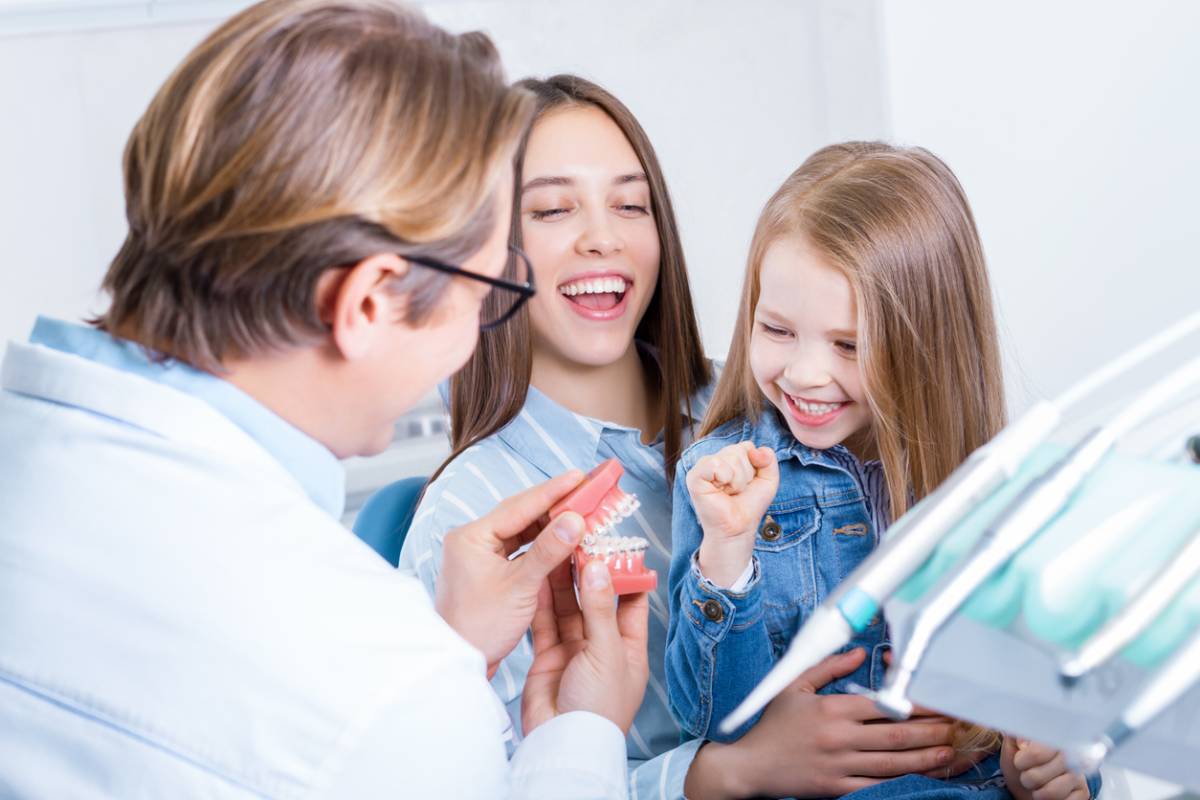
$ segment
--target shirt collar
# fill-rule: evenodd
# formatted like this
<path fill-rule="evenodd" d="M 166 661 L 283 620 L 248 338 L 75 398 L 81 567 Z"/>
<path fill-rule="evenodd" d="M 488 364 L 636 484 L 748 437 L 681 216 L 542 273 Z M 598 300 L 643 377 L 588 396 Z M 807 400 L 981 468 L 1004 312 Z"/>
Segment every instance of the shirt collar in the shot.
<path fill-rule="evenodd" d="M 747 421 L 743 437 L 773 448 L 780 459 L 795 458 L 804 466 L 815 463 L 829 466 L 840 467 L 839 459 L 833 456 L 858 460 L 842 443 L 825 450 L 810 448 L 797 440 L 781 417 L 780 412 L 772 405 L 764 400 L 757 421 L 753 423 Z"/>
<path fill-rule="evenodd" d="M 141 376 L 203 400 L 244 431 L 295 477 L 313 501 L 335 518 L 341 518 L 345 500 L 345 473 L 337 458 L 323 445 L 287 422 L 246 393 L 227 381 L 172 358 L 159 364 L 153 361 L 142 347 L 132 342 L 114 337 L 101 330 L 39 316 L 30 337 L 30 343 L 75 355 L 105 366 Z"/>
<path fill-rule="evenodd" d="M 555 475 L 571 467 L 588 470 L 601 460 L 598 454 L 600 442 L 605 433 L 625 434 L 632 437 L 639 446 L 641 433 L 636 429 L 576 413 L 555 401 L 531 384 L 528 388 L 525 404 L 512 421 L 498 432 L 497 436 L 509 447 L 525 456 L 547 475 Z M 707 408 L 714 387 L 710 384 L 699 389 L 690 399 L 692 420 L 698 426 Z M 639 348 L 657 361 L 652 347 L 638 341 Z M 680 414 L 686 417 L 688 413 L 688 401 L 680 403 Z M 650 446 L 662 447 L 660 442 Z"/>

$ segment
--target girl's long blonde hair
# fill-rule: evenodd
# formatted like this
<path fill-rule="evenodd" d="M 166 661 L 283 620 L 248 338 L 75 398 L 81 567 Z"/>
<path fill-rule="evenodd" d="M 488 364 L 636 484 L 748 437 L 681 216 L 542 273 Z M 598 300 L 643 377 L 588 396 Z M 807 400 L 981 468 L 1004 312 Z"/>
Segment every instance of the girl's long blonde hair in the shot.
<path fill-rule="evenodd" d="M 780 238 L 801 236 L 848 278 L 857 300 L 859 362 L 873 419 L 872 434 L 885 472 L 892 521 L 936 488 L 973 451 L 998 433 L 1005 423 L 1005 404 L 999 350 L 990 286 L 980 240 L 967 199 L 956 177 L 942 161 L 923 148 L 903 148 L 875 142 L 851 142 L 822 148 L 803 163 L 770 199 L 761 215 L 751 245 L 737 323 L 728 358 L 701 430 L 702 435 L 737 417 L 757 418 L 766 404 L 750 370 L 749 351 L 763 255 Z M 955 742 L 960 750 L 994 750 L 1000 742 L 997 733 L 965 724 Z"/>
<path fill-rule="evenodd" d="M 763 255 L 777 239 L 801 235 L 849 280 L 857 300 L 860 367 L 873 418 L 873 433 L 887 481 L 893 521 L 942 482 L 973 451 L 998 433 L 1005 423 L 1004 390 L 990 286 L 980 241 L 965 194 L 952 172 L 940 159 L 922 148 L 902 148 L 876 142 L 851 142 L 822 148 L 803 163 L 770 199 L 761 215 L 751 245 L 736 328 L 726 364 L 701 430 L 705 434 L 733 418 L 758 416 L 765 402 L 750 370 L 749 351 Z"/>

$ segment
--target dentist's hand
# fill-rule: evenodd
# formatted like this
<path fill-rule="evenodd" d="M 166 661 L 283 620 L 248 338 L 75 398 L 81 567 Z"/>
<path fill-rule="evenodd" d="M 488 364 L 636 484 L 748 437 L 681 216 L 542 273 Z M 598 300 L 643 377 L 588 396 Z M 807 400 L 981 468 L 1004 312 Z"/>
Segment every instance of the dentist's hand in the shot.
<path fill-rule="evenodd" d="M 466 640 L 485 654 L 489 677 L 528 630 L 538 604 L 539 591 L 552 570 L 564 562 L 582 538 L 585 521 L 577 514 L 568 511 L 543 526 L 548 509 L 574 489 L 584 477 L 575 469 L 503 501 L 494 511 L 478 520 L 448 533 L 444 539 L 442 568 L 437 582 L 435 603 L 438 613 Z M 531 541 L 533 546 L 521 557 L 510 561 L 508 556 L 521 546 Z"/>
<path fill-rule="evenodd" d="M 703 538 L 699 552 L 699 565 L 705 577 L 719 586 L 728 587 L 734 583 L 750 561 L 759 522 L 778 491 L 779 471 L 774 452 L 769 447 L 758 447 L 746 440 L 700 459 L 687 474 L 686 485 L 703 532 Z"/>
<path fill-rule="evenodd" d="M 626 734 L 642 701 L 649 672 L 647 650 L 648 595 L 624 595 L 616 604 L 608 569 L 601 561 L 589 562 L 580 581 L 578 603 L 567 563 L 557 568 L 543 586 L 533 624 L 534 659 L 527 676 L 522 699 L 522 724 L 526 733 L 558 714 L 579 710 L 594 712 L 612 721 Z"/>

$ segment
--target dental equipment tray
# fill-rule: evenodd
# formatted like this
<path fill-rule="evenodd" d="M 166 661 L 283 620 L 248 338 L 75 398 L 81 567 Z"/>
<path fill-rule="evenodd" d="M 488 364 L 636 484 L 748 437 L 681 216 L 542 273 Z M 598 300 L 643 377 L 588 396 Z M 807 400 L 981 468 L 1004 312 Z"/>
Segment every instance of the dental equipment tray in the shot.
<path fill-rule="evenodd" d="M 1154 621 L 1113 658 L 1069 686 L 1059 679 L 1059 658 L 1077 648 L 1115 615 L 1153 579 L 1200 530 L 1200 466 L 1139 459 L 1116 453 L 1107 458 L 1062 511 L 996 575 L 975 592 L 959 614 L 938 634 L 916 675 L 910 694 L 913 701 L 978 723 L 1073 750 L 1097 737 L 1121 712 L 1153 671 L 1200 626 L 1200 578 L 1192 580 Z M 1110 762 L 1200 789 L 1200 687 L 1199 683 L 1111 755 Z M 886 617 L 900 647 L 917 602 L 977 541 L 989 520 L 1035 476 L 1060 457 L 1064 449 L 1046 444 L 1028 459 L 1019 473 L 951 531 L 925 563 L 886 606 Z"/>

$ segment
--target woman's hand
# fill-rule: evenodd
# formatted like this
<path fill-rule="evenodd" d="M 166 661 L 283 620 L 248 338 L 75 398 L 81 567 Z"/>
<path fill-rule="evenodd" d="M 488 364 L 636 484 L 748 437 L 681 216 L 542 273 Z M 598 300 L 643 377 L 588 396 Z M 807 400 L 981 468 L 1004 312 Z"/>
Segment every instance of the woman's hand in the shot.
<path fill-rule="evenodd" d="M 1088 800 L 1090 793 L 1085 776 L 1068 771 L 1063 753 L 1050 747 L 1005 735 L 1001 752 L 1001 765 L 1008 789 L 1016 800 Z"/>
<path fill-rule="evenodd" d="M 575 469 L 503 501 L 494 511 L 478 520 L 448 533 L 444 539 L 442 567 L 436 588 L 436 611 L 466 640 L 485 654 L 489 677 L 527 631 L 537 608 L 539 591 L 550 571 L 564 562 L 582 538 L 585 521 L 578 515 L 568 511 L 541 528 L 549 508 L 575 488 L 584 476 Z M 521 557 L 510 561 L 508 556 L 524 543 L 532 542 L 532 547 Z"/>
<path fill-rule="evenodd" d="M 706 578 L 722 587 L 732 586 L 750 561 L 758 525 L 778 490 L 779 472 L 774 452 L 768 447 L 755 447 L 752 442 L 745 441 L 700 459 L 687 474 L 686 485 L 703 532 L 703 538 L 699 552 L 700 568 Z"/>
<path fill-rule="evenodd" d="M 692 800 L 756 797 L 835 797 L 906 774 L 926 774 L 939 777 L 957 774 L 974 764 L 982 755 L 956 757 L 952 744 L 955 726 L 953 721 L 941 716 L 927 716 L 903 722 L 886 721 L 868 698 L 850 695 L 817 695 L 816 691 L 830 681 L 854 672 L 866 655 L 861 648 L 830 657 L 806 672 L 768 705 L 760 721 L 741 739 L 729 745 L 710 743 L 701 747 L 686 778 L 685 794 Z"/>
<path fill-rule="evenodd" d="M 522 724 L 526 734 L 555 715 L 577 710 L 588 711 L 607 717 L 626 734 L 641 703 L 649 673 L 647 650 L 648 595 L 623 595 L 615 605 L 609 570 L 601 561 L 589 562 L 580 581 L 578 603 L 567 563 L 554 570 L 543 586 L 533 624 L 534 659 L 527 676 L 522 696 Z"/>

